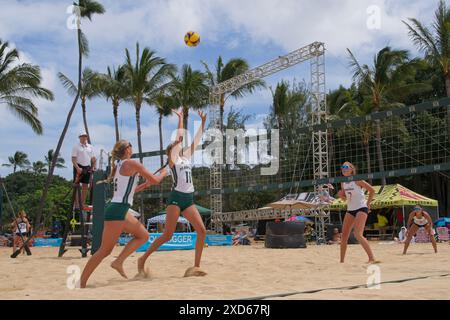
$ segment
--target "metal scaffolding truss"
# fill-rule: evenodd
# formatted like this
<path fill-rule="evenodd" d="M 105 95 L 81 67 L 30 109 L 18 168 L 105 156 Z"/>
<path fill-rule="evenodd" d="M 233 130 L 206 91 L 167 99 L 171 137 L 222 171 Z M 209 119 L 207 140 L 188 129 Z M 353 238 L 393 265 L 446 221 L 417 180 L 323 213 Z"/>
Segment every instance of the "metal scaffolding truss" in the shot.
<path fill-rule="evenodd" d="M 211 89 L 211 95 L 220 95 L 228 92 L 232 92 L 241 87 L 256 80 L 261 79 L 268 76 L 314 58 L 319 57 L 323 57 L 325 52 L 325 43 L 315 42 L 307 46 L 301 48 L 262 65 L 226 81 L 219 83 Z M 325 75 L 323 70 L 322 77 L 323 75 L 323 81 Z"/>
<path fill-rule="evenodd" d="M 322 124 L 327 121 L 326 97 L 325 76 L 325 44 L 317 41 L 307 46 L 301 48 L 262 65 L 243 74 L 218 84 L 210 89 L 210 103 L 211 107 L 210 114 L 211 119 L 214 128 L 220 131 L 221 127 L 219 116 L 219 103 L 221 94 L 232 92 L 251 82 L 263 78 L 301 63 L 309 60 L 311 65 L 311 93 L 313 105 L 313 109 L 311 115 L 311 125 Z M 216 232 L 222 230 L 222 225 L 226 220 L 222 213 L 222 165 L 214 162 L 211 167 L 210 177 L 211 201 L 211 208 L 213 212 L 213 221 Z M 329 176 L 328 166 L 327 131 L 322 131 L 312 132 L 313 146 L 314 153 L 313 157 L 314 173 L 315 179 L 321 179 Z M 316 224 L 318 238 L 325 239 L 325 227 L 326 219 L 329 219 L 329 213 L 320 209 L 319 220 Z M 324 187 L 317 185 L 315 188 L 315 192 Z"/>
<path fill-rule="evenodd" d="M 320 208 L 315 209 L 302 210 L 298 209 L 287 210 L 275 209 L 257 209 L 232 212 L 221 213 L 214 216 L 215 222 L 224 223 L 240 223 L 252 221 L 272 220 L 277 219 L 284 219 L 292 214 L 312 218 L 316 218 L 320 219 L 323 215 L 324 210 Z"/>
<path fill-rule="evenodd" d="M 210 204 L 213 215 L 222 212 L 222 170 L 221 159 L 218 159 L 223 156 L 221 155 L 212 154 L 212 163 L 210 169 L 210 188 L 211 192 L 210 197 Z M 222 132 L 222 127 L 220 121 L 220 109 L 219 105 L 220 101 L 220 96 L 216 95 L 210 95 L 210 105 L 211 105 L 209 114 L 210 118 L 211 128 L 215 129 L 215 131 Z M 217 231 L 222 229 L 222 223 L 215 225 L 216 232 Z"/>

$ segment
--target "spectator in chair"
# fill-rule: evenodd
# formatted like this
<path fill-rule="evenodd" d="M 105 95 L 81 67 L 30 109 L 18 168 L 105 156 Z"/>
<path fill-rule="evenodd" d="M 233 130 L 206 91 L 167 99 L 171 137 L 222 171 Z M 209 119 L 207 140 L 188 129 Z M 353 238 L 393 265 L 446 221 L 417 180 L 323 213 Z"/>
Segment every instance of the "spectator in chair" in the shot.
<path fill-rule="evenodd" d="M 407 236 L 408 232 L 407 228 L 403 226 L 400 231 L 397 238 L 396 236 L 393 240 L 400 244 L 405 243 Z M 415 238 L 414 235 L 411 239 L 411 243 L 415 243 Z"/>
<path fill-rule="evenodd" d="M 341 242 L 341 233 L 340 233 L 338 228 L 334 228 L 333 231 L 332 241 L 331 239 L 328 243 L 329 244 L 340 244 Z"/>

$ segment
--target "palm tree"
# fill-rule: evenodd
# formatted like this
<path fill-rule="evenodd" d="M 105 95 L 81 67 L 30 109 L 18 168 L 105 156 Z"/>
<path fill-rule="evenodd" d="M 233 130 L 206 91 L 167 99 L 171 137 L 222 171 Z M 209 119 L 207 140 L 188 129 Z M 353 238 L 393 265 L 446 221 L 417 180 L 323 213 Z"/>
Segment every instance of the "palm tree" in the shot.
<path fill-rule="evenodd" d="M 99 84 L 101 93 L 107 100 L 111 100 L 113 108 L 114 123 L 115 127 L 116 143 L 120 138 L 118 123 L 118 109 L 121 102 L 127 98 L 127 91 L 125 71 L 125 66 L 120 66 L 116 69 L 108 67 L 106 74 L 100 75 L 99 80 Z"/>
<path fill-rule="evenodd" d="M 40 68 L 37 66 L 25 63 L 18 63 L 19 57 L 19 52 L 15 49 L 11 50 L 8 46 L 8 42 L 2 42 L 0 39 L 0 106 L 4 105 L 15 115 L 31 127 L 34 132 L 40 136 L 43 132 L 42 124 L 38 118 L 38 108 L 31 99 L 34 98 L 40 98 L 50 100 L 54 99 L 52 92 L 40 86 L 42 79 Z"/>
<path fill-rule="evenodd" d="M 350 88 L 346 89 L 341 86 L 337 91 L 332 94 L 329 102 L 333 107 L 332 117 L 343 119 L 353 117 L 369 115 L 373 112 L 371 102 L 367 97 L 363 97 L 356 86 L 353 83 Z M 368 175 L 372 173 L 371 168 L 370 140 L 373 134 L 373 126 L 371 122 L 366 122 L 361 125 L 360 133 L 361 143 L 364 149 L 366 158 L 366 167 Z M 368 183 L 372 183 L 371 178 Z"/>
<path fill-rule="evenodd" d="M 221 55 L 217 60 L 214 73 L 212 72 L 208 65 L 203 60 L 202 63 L 206 70 L 206 75 L 210 86 L 212 87 L 220 83 L 242 74 L 246 72 L 250 69 L 247 61 L 243 59 L 237 58 L 231 59 L 224 65 Z M 226 100 L 230 97 L 237 99 L 245 96 L 245 95 L 253 93 L 256 89 L 265 87 L 265 84 L 263 80 L 258 79 L 243 86 L 235 91 L 225 94 L 220 95 L 219 105 L 220 109 L 220 121 L 223 131 L 224 115 L 224 111 Z"/>
<path fill-rule="evenodd" d="M 405 50 L 393 50 L 389 47 L 385 47 L 376 54 L 372 66 L 364 65 L 360 64 L 352 52 L 348 48 L 349 57 L 350 61 L 349 65 L 352 69 L 353 75 L 353 79 L 365 96 L 370 96 L 370 106 L 373 112 L 378 112 L 382 110 L 389 109 L 403 104 L 395 100 L 400 96 L 408 92 L 424 88 L 422 84 L 418 84 L 411 80 L 414 76 L 414 68 L 417 60 L 409 60 L 409 53 Z M 381 145 L 381 131 L 380 120 L 375 120 L 377 160 L 380 172 L 384 172 L 384 163 Z M 386 185 L 386 180 L 383 176 L 382 181 L 382 185 Z"/>
<path fill-rule="evenodd" d="M 307 120 L 305 117 L 308 106 L 308 95 L 304 86 L 295 83 L 291 86 L 288 82 L 281 81 L 272 92 L 272 110 L 274 117 L 275 115 L 276 127 L 280 132 L 282 140 L 284 138 L 283 144 L 296 143 L 294 139 L 298 136 L 294 130 Z"/>
<path fill-rule="evenodd" d="M 54 153 L 53 149 L 50 149 L 45 157 L 45 162 L 48 169 L 49 171 L 50 169 L 50 167 L 53 162 L 53 158 L 55 157 L 55 153 Z M 65 160 L 61 157 L 58 156 L 55 163 L 55 168 L 66 168 L 65 164 Z"/>
<path fill-rule="evenodd" d="M 45 163 L 41 161 L 36 161 L 38 162 L 33 162 L 32 167 L 33 172 L 36 174 L 42 174 L 47 172 L 46 164 Z"/>
<path fill-rule="evenodd" d="M 410 37 L 419 50 L 425 53 L 425 58 L 431 66 L 438 70 L 443 74 L 444 78 L 447 97 L 450 97 L 450 7 L 448 9 L 444 0 L 440 0 L 438 7 L 435 13 L 435 19 L 431 30 L 416 19 L 412 18 L 408 19 L 410 23 L 403 21 L 403 23 L 407 26 Z M 447 106 L 447 126 L 448 136 L 450 136 L 450 106 Z"/>
<path fill-rule="evenodd" d="M 140 112 L 143 104 L 147 98 L 156 96 L 158 92 L 166 87 L 173 72 L 175 72 L 175 66 L 171 64 L 167 64 L 165 59 L 156 56 L 154 51 L 153 51 L 148 48 L 144 48 L 141 55 L 138 42 L 136 45 L 136 62 L 133 63 L 128 49 L 126 49 L 126 57 L 125 72 L 127 87 L 127 100 L 133 102 L 135 109 L 139 157 L 141 163 L 143 163 L 142 150 L 141 133 Z"/>
<path fill-rule="evenodd" d="M 177 103 L 177 106 L 181 106 L 183 110 L 183 121 L 184 129 L 188 131 L 188 121 L 190 108 L 196 109 L 200 109 L 206 106 L 208 102 L 209 89 L 206 83 L 206 76 L 201 72 L 196 70 L 192 70 L 191 66 L 186 64 L 182 66 L 180 74 L 175 77 L 173 81 L 171 92 Z M 183 139 L 187 147 L 188 139 Z"/>
<path fill-rule="evenodd" d="M 86 132 L 88 136 L 88 143 L 91 143 L 91 141 L 88 128 L 86 112 L 86 101 L 98 96 L 101 94 L 100 83 L 98 74 L 94 72 L 89 68 L 84 68 L 82 75 L 80 95 L 82 111 L 84 127 Z M 77 96 L 78 90 L 76 86 L 68 77 L 61 73 L 59 73 L 58 76 L 61 82 L 71 96 Z"/>
<path fill-rule="evenodd" d="M 81 31 L 81 19 L 84 18 L 91 20 L 94 14 L 102 14 L 106 11 L 101 4 L 93 0 L 79 0 L 79 3 L 74 3 L 74 11 L 78 11 L 79 15 L 77 22 L 78 60 L 78 80 L 77 93 L 67 116 L 66 121 L 56 147 L 55 154 L 59 155 L 66 134 L 70 124 L 71 118 L 77 104 L 82 88 L 82 57 L 88 53 L 88 46 L 87 39 Z M 54 157 L 51 165 L 48 174 L 41 198 L 35 221 L 39 224 L 42 216 L 43 210 L 47 197 L 49 187 L 52 181 L 53 173 L 58 157 Z M 36 230 L 39 230 L 39 226 L 34 228 L 33 236 Z"/>
<path fill-rule="evenodd" d="M 19 151 L 16 151 L 14 155 L 12 157 L 8 157 L 9 164 L 2 164 L 2 166 L 9 167 L 13 167 L 13 173 L 15 173 L 18 167 L 22 169 L 30 166 L 30 162 L 28 159 L 28 155 L 23 152 Z"/>

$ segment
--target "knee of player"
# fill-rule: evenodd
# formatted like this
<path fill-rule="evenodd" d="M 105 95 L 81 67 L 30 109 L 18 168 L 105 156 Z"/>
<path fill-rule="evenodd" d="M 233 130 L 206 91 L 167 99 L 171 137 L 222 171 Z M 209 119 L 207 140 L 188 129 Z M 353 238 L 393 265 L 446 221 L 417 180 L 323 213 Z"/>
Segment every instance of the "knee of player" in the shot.
<path fill-rule="evenodd" d="M 202 237 L 202 238 L 206 237 L 206 229 L 203 225 L 202 227 L 199 227 L 197 231 L 196 229 L 197 235 L 197 237 Z"/>
<path fill-rule="evenodd" d="M 165 242 L 171 241 L 169 240 L 172 238 L 173 234 L 173 232 L 165 232 L 161 237 L 161 239 Z"/>
<path fill-rule="evenodd" d="M 99 258 L 103 259 L 110 255 L 112 253 L 113 249 L 114 248 L 100 248 L 97 252 Z"/>
<path fill-rule="evenodd" d="M 145 243 L 146 242 L 149 240 L 149 235 L 147 232 L 143 234 L 140 238 L 141 241 Z"/>
<path fill-rule="evenodd" d="M 363 233 L 361 232 L 356 233 L 355 231 L 355 237 L 358 241 L 364 239 L 365 239 Z"/>

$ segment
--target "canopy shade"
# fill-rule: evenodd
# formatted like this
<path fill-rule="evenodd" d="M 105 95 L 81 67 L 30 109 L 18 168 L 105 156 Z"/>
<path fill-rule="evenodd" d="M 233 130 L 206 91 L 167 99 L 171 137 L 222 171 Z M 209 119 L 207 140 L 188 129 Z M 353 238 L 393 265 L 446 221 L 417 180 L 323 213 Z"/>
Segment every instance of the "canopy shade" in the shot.
<path fill-rule="evenodd" d="M 196 204 L 197 205 L 195 205 L 200 214 L 200 215 L 205 216 L 211 215 L 212 211 L 213 210 L 208 209 Z M 159 214 L 165 214 L 167 213 L 166 210 L 162 210 L 164 211 L 159 212 Z"/>
<path fill-rule="evenodd" d="M 317 205 L 315 204 L 304 201 L 294 200 L 281 200 L 268 204 L 267 206 L 271 208 L 284 210 L 297 209 L 312 209 L 317 208 Z"/>
<path fill-rule="evenodd" d="M 148 219 L 147 222 L 148 224 L 155 223 L 165 223 L 166 219 L 166 214 L 162 214 Z M 187 224 L 189 223 L 188 220 L 180 216 L 177 221 L 178 223 Z"/>
<path fill-rule="evenodd" d="M 418 204 L 423 206 L 434 207 L 438 207 L 438 201 L 433 199 L 428 198 L 417 193 L 399 184 L 393 185 L 387 185 L 383 188 L 380 186 L 374 186 L 375 192 L 375 196 L 372 202 L 371 207 L 372 209 L 391 208 L 407 206 L 412 206 Z M 335 210 L 346 210 L 346 201 L 339 199 L 335 199 L 328 209 Z M 366 198 L 368 196 L 366 191 Z"/>

